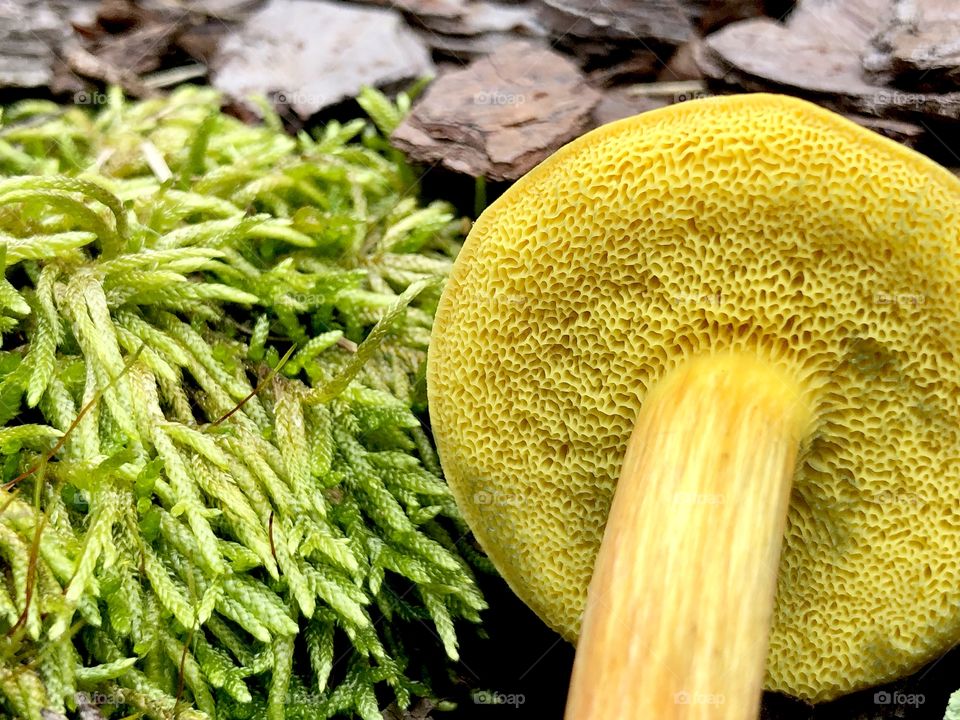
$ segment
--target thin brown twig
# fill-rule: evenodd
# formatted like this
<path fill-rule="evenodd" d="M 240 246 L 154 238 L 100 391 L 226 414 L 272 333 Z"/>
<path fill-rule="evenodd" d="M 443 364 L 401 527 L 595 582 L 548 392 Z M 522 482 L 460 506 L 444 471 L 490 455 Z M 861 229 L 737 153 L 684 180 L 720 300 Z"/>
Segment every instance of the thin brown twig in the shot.
<path fill-rule="evenodd" d="M 271 509 L 268 522 L 268 532 L 271 551 L 274 560 L 278 568 L 281 566 L 277 557 L 276 549 L 274 539 L 274 511 Z"/>
<path fill-rule="evenodd" d="M 76 417 L 55 445 L 32 467 L 3 486 L 4 491 L 12 489 L 21 481 L 43 469 L 54 456 L 58 453 L 84 416 L 101 396 L 106 389 L 113 386 L 136 362 L 145 346 L 143 342 L 135 353 L 129 359 L 122 370 L 106 387 L 97 390 L 88 402 L 81 408 Z M 37 511 L 38 517 L 31 544 L 28 562 L 28 571 L 26 581 L 24 608 L 17 621 L 7 632 L 5 636 L 10 639 L 27 621 L 35 588 L 41 535 L 48 519 L 47 514 L 40 512 L 38 506 Z M 40 484 L 37 488 L 39 505 Z M 13 499 L 4 506 L 5 511 Z"/>
<path fill-rule="evenodd" d="M 228 412 L 209 425 L 208 424 L 207 429 L 215 428 L 228 419 L 237 412 L 250 400 L 259 393 L 262 388 L 277 374 L 290 358 L 296 349 L 296 345 L 292 345 L 282 357 L 275 368 L 272 368 L 242 400 Z"/>
<path fill-rule="evenodd" d="M 191 628 L 185 641 L 179 664 L 178 673 L 178 685 L 174 703 L 173 716 L 175 718 L 179 717 L 181 711 L 178 707 L 181 701 L 185 687 L 185 666 L 189 645 L 192 639 L 195 628 Z"/>
<path fill-rule="evenodd" d="M 32 475 L 43 465 L 51 460 L 62 448 L 70 436 L 86 414 L 100 398 L 106 390 L 111 387 L 130 370 L 139 357 L 146 345 L 142 343 L 125 365 L 122 371 L 103 388 L 97 390 L 91 398 L 82 408 L 55 445 L 36 464 L 17 477 L 3 485 L 3 490 L 9 490 L 23 480 Z"/>
<path fill-rule="evenodd" d="M 36 584 L 36 578 L 39 554 L 40 539 L 48 518 L 46 513 L 39 513 L 31 544 L 28 562 L 28 571 L 26 580 L 24 608 L 16 622 L 6 633 L 6 637 L 12 637 L 20 627 L 26 625 Z M 46 460 L 40 462 L 41 467 L 46 467 Z"/>

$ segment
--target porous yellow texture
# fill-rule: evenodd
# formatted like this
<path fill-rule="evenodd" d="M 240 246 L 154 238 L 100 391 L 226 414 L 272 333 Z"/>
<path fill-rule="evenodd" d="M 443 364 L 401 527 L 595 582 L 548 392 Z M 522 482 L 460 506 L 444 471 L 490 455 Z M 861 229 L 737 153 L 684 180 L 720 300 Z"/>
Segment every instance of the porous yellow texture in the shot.
<path fill-rule="evenodd" d="M 510 585 L 550 626 L 574 641 L 624 450 L 644 395 L 668 370 L 694 356 L 727 349 L 755 353 L 799 376 L 812 397 L 815 419 L 801 447 L 780 567 L 766 686 L 816 702 L 904 675 L 960 641 L 960 351 L 960 180 L 924 157 L 803 101 L 768 94 L 692 101 L 610 124 L 575 141 L 531 171 L 483 214 L 471 231 L 441 300 L 430 348 L 428 378 L 432 422 L 445 471 L 472 530 Z"/>

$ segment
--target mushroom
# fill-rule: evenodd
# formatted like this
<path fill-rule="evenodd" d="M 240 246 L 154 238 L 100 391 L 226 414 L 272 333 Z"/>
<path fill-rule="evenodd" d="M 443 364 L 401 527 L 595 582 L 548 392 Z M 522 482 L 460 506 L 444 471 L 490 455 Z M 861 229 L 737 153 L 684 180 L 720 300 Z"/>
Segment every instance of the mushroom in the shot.
<path fill-rule="evenodd" d="M 960 638 L 960 319 L 960 180 L 930 160 L 803 100 L 757 93 L 686 102 L 606 125 L 567 145 L 516 183 L 477 219 L 441 297 L 429 351 L 428 386 L 432 424 L 445 473 L 470 528 L 512 589 L 550 626 L 578 645 L 566 715 L 569 720 L 757 717 L 763 687 L 816 703 L 906 675 L 954 645 Z"/>

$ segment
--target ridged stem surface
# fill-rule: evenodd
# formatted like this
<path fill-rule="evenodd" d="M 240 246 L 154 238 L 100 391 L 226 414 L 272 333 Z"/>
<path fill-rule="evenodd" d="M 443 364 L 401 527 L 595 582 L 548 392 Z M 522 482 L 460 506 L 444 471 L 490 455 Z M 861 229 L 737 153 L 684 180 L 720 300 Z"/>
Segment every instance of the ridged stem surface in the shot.
<path fill-rule="evenodd" d="M 758 717 L 779 558 L 793 474 L 800 439 L 809 422 L 809 411 L 801 387 L 785 373 L 754 357 L 722 355 L 693 359 L 670 373 L 647 397 L 630 440 L 590 587 L 566 712 L 566 720 L 752 720 Z"/>

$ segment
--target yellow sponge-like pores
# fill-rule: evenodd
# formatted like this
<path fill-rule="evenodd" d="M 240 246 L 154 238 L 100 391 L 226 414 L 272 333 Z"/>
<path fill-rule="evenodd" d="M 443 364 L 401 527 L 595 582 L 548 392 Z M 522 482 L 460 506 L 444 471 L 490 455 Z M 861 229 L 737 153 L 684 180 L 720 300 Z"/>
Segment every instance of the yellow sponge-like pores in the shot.
<path fill-rule="evenodd" d="M 479 218 L 466 243 L 440 302 L 429 354 L 428 382 L 432 424 L 446 474 L 470 527 L 511 587 L 553 628 L 575 641 L 593 565 L 627 441 L 645 394 L 665 373 L 688 358 L 728 349 L 756 353 L 801 378 L 814 400 L 813 430 L 801 446 L 783 550 L 768 662 L 767 687 L 815 702 L 901 676 L 960 641 L 960 209 L 960 181 L 927 159 L 806 102 L 777 96 L 753 95 L 689 102 L 613 123 L 572 142 L 517 183 Z"/>

